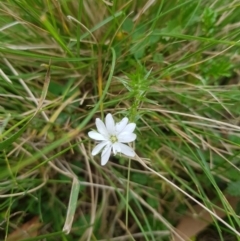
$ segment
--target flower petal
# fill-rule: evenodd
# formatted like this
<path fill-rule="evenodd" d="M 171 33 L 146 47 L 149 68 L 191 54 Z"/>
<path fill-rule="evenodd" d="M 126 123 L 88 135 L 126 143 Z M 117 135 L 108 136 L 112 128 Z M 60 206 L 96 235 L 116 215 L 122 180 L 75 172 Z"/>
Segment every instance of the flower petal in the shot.
<path fill-rule="evenodd" d="M 110 144 L 106 146 L 103 151 L 101 155 L 101 165 L 103 166 L 108 162 L 111 152 L 111 146 Z"/>
<path fill-rule="evenodd" d="M 124 132 L 131 132 L 131 134 L 134 130 L 136 126 L 136 124 L 134 123 L 130 123 L 121 131 Z"/>
<path fill-rule="evenodd" d="M 108 136 L 108 132 L 105 125 L 102 120 L 101 120 L 98 118 L 96 118 L 96 125 L 98 132 L 104 136 L 106 136 L 107 139 Z"/>
<path fill-rule="evenodd" d="M 108 133 L 108 134 L 113 135 L 115 135 L 115 123 L 113 118 L 111 114 L 109 112 L 105 118 L 105 122 Z"/>
<path fill-rule="evenodd" d="M 121 153 L 122 153 L 127 156 L 134 157 L 136 155 L 133 149 L 127 145 L 120 143 L 118 143 L 118 144 L 121 149 Z"/>
<path fill-rule="evenodd" d="M 98 154 L 102 149 L 105 145 L 106 146 L 109 142 L 110 141 L 102 141 L 102 142 L 96 145 L 93 149 L 91 154 L 94 156 Z"/>
<path fill-rule="evenodd" d="M 114 155 L 115 155 L 119 152 L 121 152 L 121 147 L 120 147 L 118 142 L 114 143 L 112 146 Z"/>
<path fill-rule="evenodd" d="M 88 136 L 93 139 L 99 141 L 103 140 L 107 140 L 106 137 L 99 133 L 95 131 L 90 131 L 89 133 L 88 131 Z"/>
<path fill-rule="evenodd" d="M 135 133 L 123 132 L 122 132 L 117 136 L 118 142 L 126 143 L 134 141 L 136 138 L 137 137 Z"/>
<path fill-rule="evenodd" d="M 126 126 L 128 122 L 128 118 L 126 117 L 124 118 L 120 121 L 121 122 L 116 123 L 116 132 L 117 134 L 121 132 Z"/>

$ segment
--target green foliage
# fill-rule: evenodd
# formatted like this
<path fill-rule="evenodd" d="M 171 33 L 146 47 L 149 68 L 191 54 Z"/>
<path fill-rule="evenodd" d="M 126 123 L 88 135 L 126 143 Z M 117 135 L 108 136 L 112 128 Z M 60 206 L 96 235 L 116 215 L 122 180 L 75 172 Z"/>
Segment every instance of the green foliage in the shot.
<path fill-rule="evenodd" d="M 205 36 L 211 36 L 215 33 L 216 29 L 217 13 L 216 11 L 211 8 L 205 8 L 205 9 L 202 15 L 202 30 Z"/>
<path fill-rule="evenodd" d="M 207 81 L 207 83 L 213 83 L 223 77 L 230 77 L 232 74 L 233 69 L 233 65 L 230 60 L 229 58 L 223 57 L 222 58 L 214 59 L 210 59 L 206 61 L 201 65 L 200 70 L 203 76 Z"/>
<path fill-rule="evenodd" d="M 132 99 L 132 104 L 130 109 L 129 110 L 128 116 L 129 116 L 131 121 L 136 122 L 141 116 L 141 114 L 138 109 L 143 102 L 147 102 L 148 100 L 146 97 L 146 95 L 149 90 L 152 81 L 148 78 L 151 72 L 152 71 L 146 72 L 146 69 L 142 66 L 137 66 L 138 70 L 137 72 L 129 74 L 126 74 L 128 78 L 126 79 L 119 78 L 119 80 L 125 87 L 129 92 L 129 99 Z"/>

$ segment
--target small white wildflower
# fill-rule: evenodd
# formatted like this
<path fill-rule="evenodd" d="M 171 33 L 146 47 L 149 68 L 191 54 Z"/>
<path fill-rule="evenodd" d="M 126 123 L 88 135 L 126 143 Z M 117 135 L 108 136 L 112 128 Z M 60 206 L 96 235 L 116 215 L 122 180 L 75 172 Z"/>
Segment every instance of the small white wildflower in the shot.
<path fill-rule="evenodd" d="M 98 154 L 102 149 L 101 158 L 101 165 L 105 165 L 108 161 L 111 154 L 111 149 L 115 155 L 118 153 L 122 153 L 127 156 L 134 157 L 135 153 L 133 149 L 127 145 L 122 143 L 128 143 L 134 141 L 136 138 L 136 134 L 133 133 L 134 129 L 135 129 L 136 125 L 135 123 L 128 123 L 128 118 L 126 117 L 119 122 L 115 124 L 114 120 L 111 114 L 107 114 L 105 118 L 105 124 L 98 118 L 96 118 L 96 125 L 98 132 L 94 131 L 91 131 L 88 133 L 89 137 L 97 141 L 102 141 L 96 145 L 92 151 L 93 156 Z"/>

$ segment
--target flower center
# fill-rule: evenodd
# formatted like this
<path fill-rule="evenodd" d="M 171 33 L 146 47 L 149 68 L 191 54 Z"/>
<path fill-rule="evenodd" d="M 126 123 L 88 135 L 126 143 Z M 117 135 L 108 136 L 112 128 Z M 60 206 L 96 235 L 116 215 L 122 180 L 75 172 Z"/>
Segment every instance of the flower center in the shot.
<path fill-rule="evenodd" d="M 117 142 L 118 140 L 116 136 L 115 135 L 111 135 L 110 137 L 110 141 L 113 143 Z"/>

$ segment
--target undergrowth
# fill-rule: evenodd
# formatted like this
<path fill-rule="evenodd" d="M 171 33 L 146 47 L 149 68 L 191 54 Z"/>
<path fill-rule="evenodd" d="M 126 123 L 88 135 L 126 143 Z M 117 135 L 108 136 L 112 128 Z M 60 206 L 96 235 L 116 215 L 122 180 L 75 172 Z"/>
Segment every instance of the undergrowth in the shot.
<path fill-rule="evenodd" d="M 0 7 L 0 124 L 0 240 L 16 240 L 157 240 L 186 240 L 190 237 L 200 241 L 199 230 L 187 237 L 182 236 L 181 224 L 187 215 L 194 215 L 195 219 L 205 221 L 206 225 L 211 224 L 218 240 L 226 240 L 226 235 L 231 236 L 232 240 L 240 240 L 239 226 L 240 166 L 239 156 L 240 138 L 239 116 L 240 110 L 239 73 L 239 36 L 239 1 L 200 1 L 185 0 L 181 1 L 139 0 L 126 1 L 120 0 L 78 1 L 0 0 Z M 104 117 L 110 112 L 116 121 L 126 117 L 136 124 L 137 139 L 133 146 L 137 154 L 132 160 L 122 155 L 112 155 L 107 165 L 102 168 L 99 155 L 92 157 L 91 152 L 94 144 L 87 135 L 88 131 L 95 128 L 95 119 Z M 188 223 L 189 230 L 194 229 L 194 221 Z M 211 240 L 209 234 L 203 240 Z"/>

